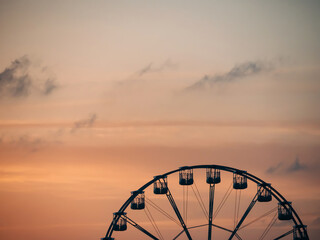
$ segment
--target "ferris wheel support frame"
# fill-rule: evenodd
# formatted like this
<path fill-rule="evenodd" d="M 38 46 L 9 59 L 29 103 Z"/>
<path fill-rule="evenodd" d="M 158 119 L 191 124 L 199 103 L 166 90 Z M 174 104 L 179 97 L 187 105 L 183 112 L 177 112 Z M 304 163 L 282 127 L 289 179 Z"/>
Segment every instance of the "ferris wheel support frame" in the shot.
<path fill-rule="evenodd" d="M 121 215 L 135 198 L 140 193 L 148 187 L 155 182 L 181 170 L 196 169 L 202 169 L 211 168 L 229 172 L 238 174 L 247 178 L 256 184 L 260 184 L 263 188 L 269 187 L 272 196 L 280 203 L 280 202 L 284 203 L 284 207 L 287 211 L 291 211 L 293 213 L 292 220 L 296 226 L 300 226 L 305 234 L 308 240 L 309 237 L 305 226 L 295 210 L 294 209 L 284 196 L 279 193 L 276 189 L 266 182 L 252 174 L 246 171 L 226 166 L 220 165 L 194 165 L 192 166 L 185 166 L 154 177 L 153 179 L 146 183 L 136 191 L 135 190 L 127 200 L 120 208 L 109 227 L 106 234 L 105 239 L 110 239 L 113 232 L 113 227 L 121 217 Z M 231 240 L 234 235 L 236 235 L 237 230 L 240 228 L 242 222 L 240 223 L 241 220 L 243 221 L 246 218 L 243 215 L 237 226 L 232 232 L 232 234 L 228 240 Z M 182 218 L 181 226 L 183 227 L 184 231 L 189 239 L 192 239 L 188 231 L 188 228 L 184 225 L 183 219 Z M 246 215 L 251 211 L 250 205 L 253 203 L 254 199 L 253 200 L 245 213 Z M 298 231 L 302 234 L 300 227 Z M 210 232 L 210 225 L 208 230 Z M 293 231 L 291 229 L 288 233 Z M 177 217 L 178 215 L 176 211 Z"/>

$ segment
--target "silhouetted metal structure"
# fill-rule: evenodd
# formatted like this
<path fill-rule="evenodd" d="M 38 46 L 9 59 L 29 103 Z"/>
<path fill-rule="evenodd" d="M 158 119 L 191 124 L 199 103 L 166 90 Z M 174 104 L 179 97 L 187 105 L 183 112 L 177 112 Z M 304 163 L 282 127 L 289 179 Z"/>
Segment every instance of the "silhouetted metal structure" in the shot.
<path fill-rule="evenodd" d="M 126 217 L 125 219 L 126 213 L 124 212 L 116 212 L 115 214 L 114 212 L 113 223 L 113 230 L 116 231 L 123 231 L 127 230 L 127 222 Z"/>
<path fill-rule="evenodd" d="M 183 232 L 189 240 L 193 239 L 188 229 L 196 228 L 204 226 L 208 226 L 208 240 L 212 240 L 212 227 L 218 228 L 230 233 L 229 240 L 234 238 L 241 239 L 238 230 L 240 230 L 244 221 L 256 203 L 259 202 L 263 203 L 272 201 L 273 197 L 278 202 L 277 213 L 279 220 L 291 220 L 294 225 L 292 229 L 273 239 L 281 239 L 289 234 L 293 234 L 293 240 L 309 240 L 307 229 L 296 212 L 293 208 L 291 202 L 289 202 L 274 188 L 270 184 L 265 182 L 261 179 L 245 171 L 225 166 L 217 165 L 198 165 L 194 166 L 187 166 L 156 176 L 137 190 L 132 192 L 130 197 L 122 206 L 118 212 L 114 213 L 113 220 L 108 229 L 106 235 L 102 240 L 113 240 L 112 235 L 114 231 L 125 231 L 128 223 L 152 239 L 164 239 L 161 237 L 157 237 L 128 217 L 125 211 L 130 204 L 132 209 L 137 210 L 145 208 L 145 197 L 144 190 L 153 184 L 153 190 L 154 194 L 161 194 L 166 196 L 183 230 L 172 239 L 177 239 Z M 168 186 L 167 176 L 179 172 L 179 185 L 188 186 L 194 184 L 193 169 L 206 169 L 206 181 L 209 185 L 209 200 L 208 223 L 203 225 L 188 227 L 172 195 Z M 257 184 L 257 191 L 251 202 L 244 213 L 236 223 L 234 229 L 230 229 L 217 225 L 213 223 L 213 207 L 214 201 L 215 185 L 221 182 L 221 178 L 220 171 L 232 172 L 233 176 L 233 180 L 232 185 L 234 190 L 242 190 L 248 187 L 247 179 Z"/>
<path fill-rule="evenodd" d="M 239 170 L 238 170 L 233 173 L 233 188 L 236 189 L 240 190 L 245 189 L 246 189 L 248 185 L 247 184 L 247 178 L 246 176 L 241 174 Z"/>
<path fill-rule="evenodd" d="M 281 220 L 291 220 L 292 218 L 292 205 L 291 207 L 292 203 L 287 201 L 286 201 L 284 202 L 279 202 L 278 205 L 278 219 Z"/>
<path fill-rule="evenodd" d="M 165 176 L 163 177 L 154 177 L 158 179 L 154 182 L 154 194 L 166 194 L 168 191 L 167 181 L 167 177 Z"/>
<path fill-rule="evenodd" d="M 296 240 L 306 240 L 308 239 L 307 235 L 305 231 L 303 231 L 303 229 L 307 229 L 307 227 L 305 224 L 304 226 L 298 225 L 299 226 L 294 226 L 293 229 L 293 239 Z"/>
<path fill-rule="evenodd" d="M 217 184 L 221 182 L 220 171 L 219 169 L 211 168 L 207 168 L 206 171 L 206 182 L 209 184 Z"/>
<path fill-rule="evenodd" d="M 258 184 L 257 187 L 258 188 L 257 191 L 259 192 L 258 197 L 258 202 L 270 202 L 272 199 L 271 191 L 270 188 L 271 184 Z"/>
<path fill-rule="evenodd" d="M 190 169 L 183 167 L 181 169 L 180 167 L 179 176 L 179 184 L 182 185 L 192 185 L 193 183 L 193 169 Z"/>
<path fill-rule="evenodd" d="M 136 210 L 141 210 L 145 208 L 145 196 L 143 191 L 136 193 L 135 191 L 131 193 L 133 194 L 131 195 L 136 195 L 134 199 L 132 200 L 131 205 L 131 209 Z"/>
<path fill-rule="evenodd" d="M 215 184 L 217 184 L 221 182 L 220 171 L 219 169 L 213 168 L 206 168 L 206 183 L 210 184 L 209 191 L 209 200 L 208 227 L 208 239 L 211 239 L 212 237 L 212 229 L 213 223 L 212 225 L 213 217 L 213 210 L 214 200 Z"/>

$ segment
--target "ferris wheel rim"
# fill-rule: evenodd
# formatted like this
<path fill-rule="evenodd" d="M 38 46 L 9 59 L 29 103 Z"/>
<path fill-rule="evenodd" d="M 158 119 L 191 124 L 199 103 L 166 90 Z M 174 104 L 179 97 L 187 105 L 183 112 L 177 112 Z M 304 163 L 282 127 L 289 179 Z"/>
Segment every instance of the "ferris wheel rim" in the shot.
<path fill-rule="evenodd" d="M 285 210 L 291 210 L 293 214 L 291 219 L 294 223 L 294 226 L 301 226 L 303 231 L 306 235 L 307 239 L 309 239 L 308 234 L 306 229 L 306 225 L 304 225 L 301 219 L 295 210 L 287 199 L 269 183 L 266 182 L 260 178 L 246 171 L 231 167 L 222 165 L 211 164 L 205 165 L 201 165 L 183 166 L 165 173 L 163 174 L 154 176 L 153 179 L 143 185 L 138 189 L 131 192 L 132 194 L 125 202 L 120 208 L 118 212 L 115 213 L 119 215 L 123 214 L 129 205 L 139 193 L 143 192 L 147 188 L 157 181 L 157 180 L 165 178 L 170 175 L 178 172 L 182 170 L 195 169 L 202 169 L 211 168 L 233 173 L 246 177 L 253 182 L 257 184 L 261 184 L 261 185 L 265 190 L 267 185 L 270 190 L 271 195 L 280 203 L 284 203 Z M 113 220 L 109 227 L 107 232 L 106 237 L 111 237 L 113 230 Z"/>

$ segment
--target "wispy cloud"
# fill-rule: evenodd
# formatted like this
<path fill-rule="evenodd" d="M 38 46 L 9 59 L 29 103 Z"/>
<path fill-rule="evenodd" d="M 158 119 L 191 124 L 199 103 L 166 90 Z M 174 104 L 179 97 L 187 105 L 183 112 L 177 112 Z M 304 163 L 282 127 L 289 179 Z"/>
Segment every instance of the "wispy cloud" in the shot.
<path fill-rule="evenodd" d="M 110 94 L 124 94 L 123 90 L 127 92 L 125 94 L 130 93 L 126 96 L 137 96 L 137 91 L 141 94 L 149 94 L 150 89 L 154 89 L 159 87 L 166 81 L 159 81 L 159 76 L 163 73 L 165 74 L 172 70 L 174 70 L 178 67 L 178 63 L 174 63 L 169 59 L 161 64 L 154 64 L 151 62 L 144 67 L 135 72 L 126 78 L 122 80 L 115 82 L 114 89 Z M 149 87 L 149 91 L 145 90 Z"/>
<path fill-rule="evenodd" d="M 173 70 L 177 68 L 178 66 L 178 64 L 174 63 L 169 59 L 166 60 L 166 61 L 159 66 L 154 66 L 154 64 L 152 62 L 150 63 L 145 67 L 138 71 L 137 75 L 140 77 L 146 74 L 151 73 L 161 72 L 165 70 Z"/>
<path fill-rule="evenodd" d="M 51 94 L 49 93 L 53 93 L 51 92 L 57 88 L 57 86 L 55 80 L 56 79 L 49 78 L 45 81 L 44 85 L 44 89 L 43 93 L 46 95 Z"/>
<path fill-rule="evenodd" d="M 59 127 L 55 130 L 45 131 L 45 132 L 34 134 L 29 132 L 15 135 L 11 136 L 4 136 L 0 135 L 0 147 L 5 145 L 12 146 L 16 148 L 27 150 L 29 152 L 36 152 L 43 149 L 48 146 L 53 145 L 60 145 L 64 143 L 64 137 L 69 135 L 75 137 L 74 133 L 79 130 L 83 128 L 89 128 L 93 126 L 97 118 L 97 114 L 92 114 L 87 118 L 83 119 L 74 122 L 70 130 L 70 123 L 65 125 L 57 124 L 44 124 L 21 125 L 27 127 L 31 126 L 34 127 L 38 126 L 39 128 L 54 127 Z M 22 126 L 18 124 L 17 126 Z"/>
<path fill-rule="evenodd" d="M 247 77 L 265 72 L 268 72 L 274 69 L 274 65 L 270 62 L 260 61 L 248 61 L 235 66 L 227 72 L 223 74 L 217 75 L 212 76 L 206 75 L 201 79 L 195 83 L 190 86 L 189 86 L 185 89 L 190 91 L 195 90 L 199 90 L 208 89 L 212 87 L 217 83 L 221 82 L 232 82 Z"/>
<path fill-rule="evenodd" d="M 295 161 L 288 167 L 287 167 L 286 171 L 289 172 L 294 172 L 303 170 L 307 169 L 307 166 L 300 163 L 300 159 L 297 157 Z"/>
<path fill-rule="evenodd" d="M 42 76 L 38 78 L 32 74 L 32 62 L 28 56 L 24 56 L 13 61 L 10 66 L 0 73 L 0 90 L 1 96 L 14 97 L 26 97 L 30 95 L 32 91 L 37 91 L 44 95 L 48 95 L 54 91 L 57 87 L 55 78 L 50 75 L 46 70 L 46 68 L 42 68 L 41 73 Z"/>
<path fill-rule="evenodd" d="M 152 65 L 152 63 L 149 63 L 148 65 L 139 71 L 138 70 L 138 75 L 141 76 L 149 72 L 150 72 Z"/>
<path fill-rule="evenodd" d="M 97 116 L 96 114 L 91 114 L 89 118 L 80 120 L 75 122 L 74 123 L 72 128 L 70 132 L 73 133 L 77 131 L 79 129 L 83 128 L 87 128 L 91 127 L 95 123 Z"/>
<path fill-rule="evenodd" d="M 29 134 L 23 134 L 23 135 L 4 138 L 0 143 L 5 145 L 7 144 L 11 145 L 15 147 L 15 149 L 24 149 L 28 151 L 29 152 L 36 152 L 38 151 L 47 145 L 48 143 L 43 137 L 35 136 L 33 136 Z"/>
<path fill-rule="evenodd" d="M 291 173 L 306 170 L 307 168 L 307 166 L 301 163 L 299 158 L 297 157 L 293 162 L 289 164 L 285 164 L 284 162 L 281 162 L 273 166 L 270 166 L 266 171 L 266 173 L 270 174 L 281 173 Z"/>
<path fill-rule="evenodd" d="M 281 162 L 277 164 L 277 165 L 269 167 L 266 171 L 266 173 L 271 174 L 275 173 L 277 171 L 282 167 L 283 163 Z"/>

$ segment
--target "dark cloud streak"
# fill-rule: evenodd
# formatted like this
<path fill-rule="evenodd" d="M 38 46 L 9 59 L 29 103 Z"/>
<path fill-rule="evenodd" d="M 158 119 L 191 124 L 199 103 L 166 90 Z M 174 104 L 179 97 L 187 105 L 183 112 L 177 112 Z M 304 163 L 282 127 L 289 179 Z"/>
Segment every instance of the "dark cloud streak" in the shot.
<path fill-rule="evenodd" d="M 307 168 L 305 165 L 301 164 L 299 158 L 297 157 L 294 163 L 291 164 L 286 170 L 286 171 L 290 173 L 293 172 L 304 170 Z"/>
<path fill-rule="evenodd" d="M 288 165 L 289 164 L 283 164 L 285 163 L 281 162 L 274 166 L 269 167 L 266 171 L 266 173 L 271 174 L 276 174 L 290 173 L 307 170 L 308 169 L 306 165 L 300 163 L 300 159 L 297 157 L 294 162 Z"/>
<path fill-rule="evenodd" d="M 200 80 L 185 89 L 186 90 L 190 91 L 197 90 L 201 90 L 208 89 L 212 87 L 217 83 L 227 82 L 231 82 L 247 77 L 265 72 L 268 72 L 274 69 L 273 64 L 269 62 L 259 61 L 248 61 L 235 66 L 229 71 L 225 73 L 220 75 L 216 75 L 212 76 L 206 75 Z"/>
<path fill-rule="evenodd" d="M 96 114 L 92 114 L 89 118 L 81 120 L 74 122 L 73 126 L 70 132 L 73 133 L 77 131 L 78 129 L 83 128 L 87 128 L 91 127 L 95 123 L 97 116 Z"/>
<path fill-rule="evenodd" d="M 33 90 L 37 90 L 39 92 L 44 95 L 48 95 L 54 91 L 57 87 L 56 80 L 52 77 L 36 79 L 30 75 L 32 62 L 29 57 L 25 55 L 22 57 L 13 61 L 9 67 L 7 67 L 4 71 L 0 73 L 0 92 L 1 96 L 11 97 L 16 98 L 29 96 Z M 46 75 L 46 72 L 43 73 Z"/>
<path fill-rule="evenodd" d="M 154 73 L 161 72 L 168 69 L 172 70 L 177 68 L 178 66 L 178 64 L 174 63 L 169 59 L 168 58 L 165 62 L 158 67 L 153 67 L 153 63 L 152 62 L 150 63 L 145 67 L 139 71 L 138 71 L 137 75 L 140 77 L 146 74 L 150 73 Z"/>
<path fill-rule="evenodd" d="M 151 71 L 152 63 L 151 63 L 145 67 L 138 72 L 138 75 L 141 76 Z"/>
<path fill-rule="evenodd" d="M 281 168 L 282 164 L 282 162 L 279 163 L 275 166 L 273 166 L 269 167 L 266 171 L 266 173 L 271 174 L 275 173 L 277 170 Z"/>
<path fill-rule="evenodd" d="M 43 147 L 49 143 L 42 138 L 38 137 L 33 137 L 27 134 L 24 134 L 15 139 L 11 139 L 8 143 L 13 145 L 17 148 L 24 148 L 31 152 L 36 152 L 43 148 L 45 148 Z"/>

